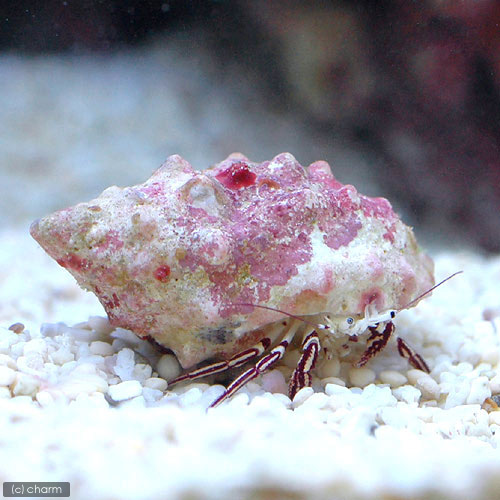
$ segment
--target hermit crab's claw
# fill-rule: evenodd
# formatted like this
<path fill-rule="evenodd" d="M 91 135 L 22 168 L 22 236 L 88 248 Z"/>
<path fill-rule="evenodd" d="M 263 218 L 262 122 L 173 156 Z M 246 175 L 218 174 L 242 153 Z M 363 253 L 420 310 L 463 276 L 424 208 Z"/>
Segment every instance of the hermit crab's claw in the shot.
<path fill-rule="evenodd" d="M 458 271 L 449 276 L 421 294 L 404 306 L 399 310 L 389 310 L 377 315 L 368 305 L 365 309 L 366 320 L 369 324 L 370 335 L 367 340 L 368 345 L 357 366 L 363 366 L 386 346 L 395 329 L 392 319 L 396 317 L 397 313 L 414 305 L 420 300 L 428 295 L 435 289 L 463 271 Z M 405 340 L 400 337 L 396 337 L 398 352 L 401 356 L 408 360 L 411 365 L 415 368 L 428 373 L 430 372 L 429 367 L 421 355 L 412 348 Z"/>

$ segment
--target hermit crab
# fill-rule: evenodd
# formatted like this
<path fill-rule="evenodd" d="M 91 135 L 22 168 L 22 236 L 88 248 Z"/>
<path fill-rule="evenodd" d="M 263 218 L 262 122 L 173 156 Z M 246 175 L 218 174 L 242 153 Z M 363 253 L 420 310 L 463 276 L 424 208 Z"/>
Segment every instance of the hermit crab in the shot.
<path fill-rule="evenodd" d="M 190 380 L 249 364 L 211 406 L 215 406 L 280 360 L 294 338 L 302 340 L 302 355 L 289 383 L 290 397 L 309 383 L 318 355 L 366 336 L 366 347 L 357 363 L 361 366 L 386 346 L 394 330 L 392 319 L 399 310 L 415 305 L 434 285 L 432 260 L 419 249 L 411 229 L 402 223 L 386 199 L 363 196 L 353 187 L 336 181 L 327 163 L 319 160 L 304 169 L 291 154 L 284 153 L 262 163 L 251 162 L 242 154 L 233 154 L 219 164 L 199 172 L 178 155 L 171 156 L 144 184 L 126 188 L 110 187 L 97 198 L 50 215 L 32 223 L 31 234 L 51 256 L 74 276 L 82 287 L 97 294 L 113 325 L 126 328 L 173 351 L 187 372 L 170 383 Z M 428 371 L 425 361 L 401 338 L 397 338 L 398 351 L 415 367 Z"/>

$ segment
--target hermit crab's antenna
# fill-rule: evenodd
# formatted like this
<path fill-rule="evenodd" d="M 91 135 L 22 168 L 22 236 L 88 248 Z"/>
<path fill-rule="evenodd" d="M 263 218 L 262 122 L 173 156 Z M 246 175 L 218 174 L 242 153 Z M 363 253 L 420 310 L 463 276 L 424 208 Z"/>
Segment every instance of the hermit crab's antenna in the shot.
<path fill-rule="evenodd" d="M 232 303 L 231 306 L 242 306 L 255 307 L 272 311 L 280 313 L 292 318 L 299 320 L 317 328 L 322 329 L 329 329 L 330 327 L 325 324 L 318 324 L 307 320 L 299 316 L 274 308 L 266 306 L 250 303 Z"/>
<path fill-rule="evenodd" d="M 463 271 L 459 271 L 457 272 L 456 272 L 444 279 L 440 282 L 421 294 L 417 297 L 399 309 L 398 312 L 408 308 L 415 304 L 417 302 L 425 296 L 427 295 L 450 279 L 459 274 L 463 273 Z"/>
<path fill-rule="evenodd" d="M 327 330 L 331 328 L 328 324 L 320 324 L 309 321 L 301 317 L 276 308 L 250 303 L 233 303 L 228 305 L 232 307 L 242 306 L 249 307 L 253 307 L 268 310 L 282 314 L 291 318 L 296 319 L 315 327 L 315 328 Z M 395 317 L 395 314 L 410 307 L 437 288 L 455 276 L 464 272 L 463 271 L 459 271 L 452 274 L 418 296 L 399 309 L 391 311 L 391 318 Z M 347 319 L 353 323 L 352 317 Z"/>
<path fill-rule="evenodd" d="M 253 307 L 273 311 L 301 321 L 306 323 L 317 328 L 326 330 L 330 329 L 330 326 L 325 324 L 318 324 L 307 320 L 301 317 L 284 311 L 276 308 L 250 303 L 232 303 L 228 305 L 234 307 L 240 306 Z M 426 296 L 434 290 L 455 276 L 459 274 L 463 273 L 463 271 L 458 271 L 449 276 L 421 294 L 417 297 L 409 302 L 401 308 L 392 312 L 399 312 L 406 309 L 410 307 L 416 303 L 421 299 Z M 391 318 L 395 316 L 392 314 Z"/>

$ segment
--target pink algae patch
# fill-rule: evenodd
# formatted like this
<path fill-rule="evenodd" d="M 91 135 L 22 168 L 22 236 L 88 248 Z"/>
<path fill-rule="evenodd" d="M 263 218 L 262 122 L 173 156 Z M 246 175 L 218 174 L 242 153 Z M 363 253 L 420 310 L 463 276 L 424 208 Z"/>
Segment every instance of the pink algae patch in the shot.
<path fill-rule="evenodd" d="M 114 230 L 110 230 L 106 235 L 104 239 L 100 244 L 96 246 L 97 253 L 103 252 L 109 249 L 115 251 L 119 250 L 123 247 L 124 243 L 120 238 L 118 232 Z"/>
<path fill-rule="evenodd" d="M 359 305 L 360 310 L 363 311 L 367 305 L 372 304 L 376 305 L 378 311 L 381 311 L 383 308 L 385 303 L 384 294 L 382 290 L 377 287 L 375 287 L 367 291 L 362 294 L 361 299 Z"/>
<path fill-rule="evenodd" d="M 101 296 L 100 299 L 108 314 L 110 314 L 110 312 L 109 311 L 120 306 L 120 302 L 118 297 L 116 293 L 113 293 L 111 297 L 104 295 Z M 97 287 L 96 290 L 97 292 Z"/>
<path fill-rule="evenodd" d="M 320 183 L 324 185 L 325 187 L 335 189 L 339 189 L 343 187 L 343 184 L 336 180 L 331 171 L 330 167 L 327 162 L 323 161 L 318 161 L 311 164 L 308 168 L 308 172 L 310 181 Z"/>
<path fill-rule="evenodd" d="M 395 215 L 393 211 L 392 207 L 388 200 L 384 198 L 372 198 L 361 195 L 361 207 L 365 216 L 370 217 L 376 217 L 377 219 L 391 221 L 395 219 Z"/>
<path fill-rule="evenodd" d="M 384 232 L 383 238 L 388 240 L 390 243 L 394 243 L 395 240 L 394 235 L 394 231 L 392 230 L 388 230 L 385 234 Z"/>
<path fill-rule="evenodd" d="M 389 201 L 384 198 L 372 198 L 361 196 L 361 207 L 365 216 L 369 217 L 373 217 L 384 222 L 387 230 L 383 237 L 393 244 L 395 240 L 394 236 L 396 216 Z"/>
<path fill-rule="evenodd" d="M 159 281 L 164 283 L 168 281 L 170 274 L 171 271 L 169 266 L 167 265 L 162 265 L 155 269 L 154 274 L 155 279 Z"/>
<path fill-rule="evenodd" d="M 352 216 L 340 221 L 332 221 L 329 223 L 322 225 L 321 229 L 326 230 L 326 233 L 323 237 L 325 244 L 336 251 L 343 246 L 347 246 L 356 237 L 358 232 L 362 225 L 358 218 L 356 216 Z"/>
<path fill-rule="evenodd" d="M 142 194 L 153 198 L 163 194 L 164 192 L 164 187 L 162 183 L 158 182 L 153 182 L 153 183 L 146 186 L 142 187 L 141 192 Z"/>
<path fill-rule="evenodd" d="M 76 255 L 70 252 L 65 258 L 57 259 L 57 263 L 61 266 L 65 268 L 80 271 L 91 268 L 91 262 Z"/>
<path fill-rule="evenodd" d="M 215 176 L 218 181 L 227 188 L 235 190 L 247 187 L 254 185 L 257 177 L 255 173 L 251 172 L 247 164 L 241 161 L 232 164 L 232 165 Z"/>
<path fill-rule="evenodd" d="M 285 285 L 291 277 L 298 273 L 297 266 L 309 261 L 312 255 L 310 236 L 313 227 L 312 223 L 313 214 L 305 208 L 307 197 L 304 192 L 282 194 L 278 192 L 273 200 L 269 200 L 267 204 L 253 205 L 247 208 L 245 213 L 235 214 L 233 231 L 236 241 L 244 242 L 240 247 L 240 253 L 236 254 L 238 266 L 245 263 L 249 265 L 251 274 L 258 282 L 257 287 L 263 299 L 267 298 L 270 286 Z"/>
<path fill-rule="evenodd" d="M 323 239 L 326 245 L 335 250 L 343 246 L 347 246 L 357 235 L 362 226 L 362 224 L 356 212 L 359 208 L 359 204 L 351 198 L 351 191 L 354 197 L 358 195 L 352 186 L 345 186 L 339 190 L 326 190 L 326 195 L 330 200 L 330 208 L 321 218 L 318 223 L 319 228 L 323 234 Z"/>
<path fill-rule="evenodd" d="M 219 309 L 221 317 L 228 317 L 235 313 L 231 303 L 262 302 L 268 300 L 272 286 L 286 285 L 291 277 L 297 274 L 299 265 L 309 261 L 312 255 L 310 236 L 313 226 L 312 221 L 315 214 L 306 208 L 308 197 L 303 191 L 285 193 L 280 190 L 270 190 L 270 196 L 265 203 L 259 200 L 234 210 L 224 229 L 228 241 L 234 242 L 230 252 L 221 248 L 217 251 L 224 255 L 225 265 L 221 266 L 213 262 L 209 254 L 212 249 L 205 246 L 203 253 L 190 252 L 178 262 L 181 266 L 193 269 L 200 266 L 204 269 L 213 284 L 211 290 L 214 302 L 228 305 Z M 205 222 L 199 219 L 191 219 L 188 226 L 193 234 Z"/>

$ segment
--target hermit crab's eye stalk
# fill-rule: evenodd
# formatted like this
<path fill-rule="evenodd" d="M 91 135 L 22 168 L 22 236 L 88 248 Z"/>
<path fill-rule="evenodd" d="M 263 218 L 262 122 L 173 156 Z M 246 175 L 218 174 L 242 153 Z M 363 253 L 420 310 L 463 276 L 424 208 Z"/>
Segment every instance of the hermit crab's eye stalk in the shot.
<path fill-rule="evenodd" d="M 389 310 L 387 311 L 379 314 L 373 317 L 369 318 L 370 322 L 375 324 L 388 322 L 395 318 L 396 315 L 398 311 L 394 310 Z"/>

